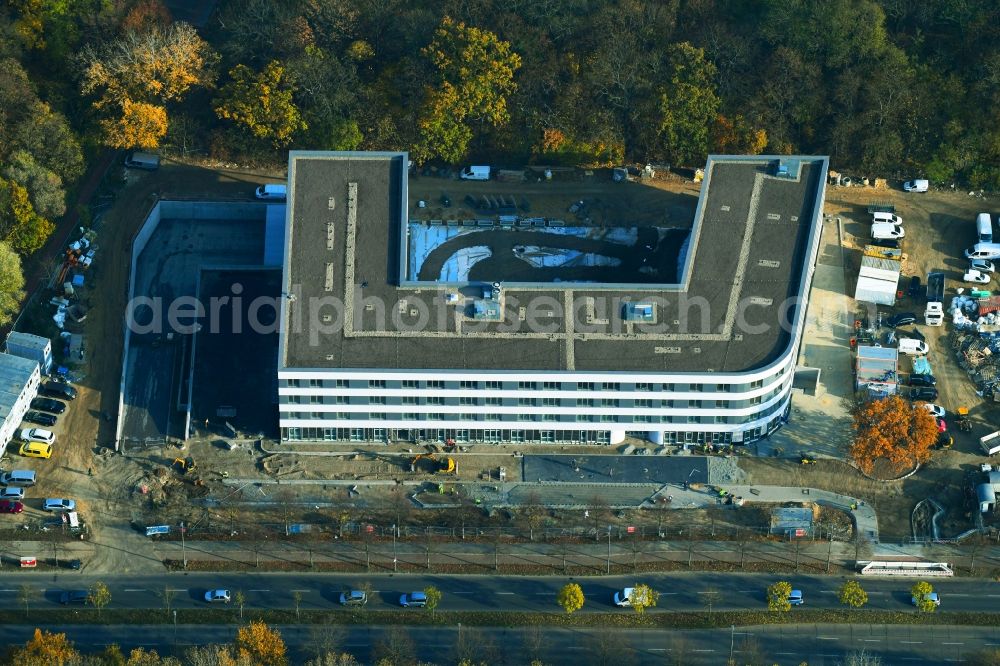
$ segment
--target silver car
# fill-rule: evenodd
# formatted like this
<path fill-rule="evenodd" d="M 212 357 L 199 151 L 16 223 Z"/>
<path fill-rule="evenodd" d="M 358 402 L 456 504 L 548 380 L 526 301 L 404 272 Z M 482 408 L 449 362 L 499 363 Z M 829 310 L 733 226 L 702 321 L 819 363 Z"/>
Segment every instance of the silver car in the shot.
<path fill-rule="evenodd" d="M 11 500 L 22 500 L 24 497 L 24 488 L 15 486 L 7 486 L 0 489 L 0 499 Z"/>
<path fill-rule="evenodd" d="M 351 590 L 340 594 L 340 604 L 347 606 L 364 606 L 367 602 L 367 592 L 360 590 Z"/>
<path fill-rule="evenodd" d="M 49 498 L 44 500 L 42 509 L 49 512 L 69 512 L 77 510 L 75 500 L 59 498 Z"/>
<path fill-rule="evenodd" d="M 231 599 L 230 591 L 226 589 L 216 589 L 207 591 L 204 596 L 205 601 L 209 603 L 230 603 Z"/>

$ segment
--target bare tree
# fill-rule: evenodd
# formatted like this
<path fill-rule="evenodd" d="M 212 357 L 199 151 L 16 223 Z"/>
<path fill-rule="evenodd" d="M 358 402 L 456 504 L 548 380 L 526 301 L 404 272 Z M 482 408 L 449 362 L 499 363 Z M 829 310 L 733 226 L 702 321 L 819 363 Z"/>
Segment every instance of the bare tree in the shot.
<path fill-rule="evenodd" d="M 544 650 L 545 640 L 540 624 L 533 624 L 522 631 L 522 639 L 525 652 L 529 662 L 544 662 Z"/>
<path fill-rule="evenodd" d="M 31 586 L 27 584 L 22 584 L 19 589 L 19 593 L 18 597 L 20 602 L 24 605 L 25 613 L 25 617 L 27 617 L 29 612 L 29 605 L 35 594 L 35 589 Z"/>
<path fill-rule="evenodd" d="M 295 590 L 292 594 L 295 610 L 297 620 L 301 619 L 300 618 L 300 609 L 303 596 L 301 591 Z"/>
<path fill-rule="evenodd" d="M 384 633 L 382 640 L 377 643 L 374 650 L 378 663 L 401 664 L 411 663 L 415 657 L 414 643 L 407 630 L 401 626 L 395 625 L 388 628 Z"/>
<path fill-rule="evenodd" d="M 709 588 L 709 589 L 701 593 L 701 602 L 707 607 L 709 616 L 711 616 L 714 606 L 721 602 L 722 598 L 722 594 L 717 589 Z"/>
<path fill-rule="evenodd" d="M 159 594 L 163 603 L 165 611 L 168 617 L 170 616 L 172 602 L 175 596 L 175 592 L 169 586 L 169 584 L 165 584 L 162 590 Z"/>

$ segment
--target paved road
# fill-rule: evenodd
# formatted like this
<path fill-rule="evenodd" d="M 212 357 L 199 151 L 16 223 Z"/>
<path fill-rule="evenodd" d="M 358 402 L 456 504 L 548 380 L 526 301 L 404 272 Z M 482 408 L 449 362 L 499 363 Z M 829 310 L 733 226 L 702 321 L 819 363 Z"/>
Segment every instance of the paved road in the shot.
<path fill-rule="evenodd" d="M 885 664 L 941 665 L 963 661 L 972 652 L 1000 647 L 1000 629 L 978 627 L 853 625 L 833 626 L 793 625 L 679 632 L 658 630 L 605 631 L 587 628 L 544 628 L 536 634 L 533 629 L 474 628 L 436 627 L 389 628 L 370 626 L 279 626 L 294 664 L 312 657 L 318 649 L 338 648 L 370 664 L 381 654 L 389 632 L 395 632 L 396 643 L 411 642 L 416 658 L 438 664 L 455 663 L 461 655 L 496 666 L 527 664 L 532 657 L 549 664 L 588 664 L 645 665 L 670 663 L 713 666 L 726 663 L 730 655 L 747 659 L 736 663 L 762 663 L 793 666 L 806 662 L 811 666 L 842 666 L 845 653 L 862 650 L 881 656 Z M 48 629 L 65 633 L 81 650 L 92 651 L 114 642 L 126 649 L 142 646 L 162 653 L 181 652 L 193 645 L 231 642 L 236 628 L 231 625 L 95 625 L 56 625 Z M 0 640 L 5 644 L 22 643 L 29 639 L 35 625 L 0 625 Z"/>
<path fill-rule="evenodd" d="M 400 594 L 433 585 L 443 592 L 442 610 L 494 611 L 499 610 L 556 611 L 555 593 L 567 579 L 556 577 L 324 574 L 297 573 L 285 574 L 241 574 L 177 573 L 147 576 L 121 576 L 106 580 L 112 595 L 111 608 L 162 608 L 164 590 L 170 590 L 174 608 L 195 608 L 204 606 L 203 596 L 206 590 L 217 588 L 244 591 L 248 608 L 294 608 L 294 592 L 302 594 L 302 609 L 336 609 L 341 591 L 369 583 L 373 592 L 369 608 L 386 609 L 396 606 Z M 610 599 L 615 591 L 638 581 L 648 583 L 661 593 L 658 611 L 704 611 L 706 591 L 715 590 L 720 593 L 715 609 L 762 609 L 765 589 L 774 580 L 788 580 L 795 589 L 802 589 L 808 608 L 838 608 L 836 589 L 843 579 L 838 577 L 695 573 L 583 578 L 578 580 L 588 601 L 582 612 L 607 612 L 616 610 Z M 933 582 L 942 599 L 941 610 L 1000 612 L 1000 584 L 980 579 L 952 579 Z M 37 590 L 36 608 L 57 607 L 61 590 L 88 588 L 98 577 L 60 573 L 57 577 L 25 574 L 0 581 L 0 603 L 16 605 L 21 583 L 27 583 Z M 869 597 L 869 608 L 884 610 L 906 610 L 910 608 L 909 580 L 862 580 Z"/>

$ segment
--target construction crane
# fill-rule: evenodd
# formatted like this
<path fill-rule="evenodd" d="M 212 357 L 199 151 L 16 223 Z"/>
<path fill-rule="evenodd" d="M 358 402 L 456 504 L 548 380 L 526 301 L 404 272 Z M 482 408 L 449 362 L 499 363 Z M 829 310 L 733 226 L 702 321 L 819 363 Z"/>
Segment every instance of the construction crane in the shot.
<path fill-rule="evenodd" d="M 454 458 L 448 457 L 439 461 L 433 453 L 424 453 L 416 456 L 411 460 L 410 467 L 411 472 L 415 472 L 417 463 L 422 459 L 430 460 L 435 463 L 436 467 L 435 472 L 441 474 L 453 474 L 457 473 L 457 466 Z"/>

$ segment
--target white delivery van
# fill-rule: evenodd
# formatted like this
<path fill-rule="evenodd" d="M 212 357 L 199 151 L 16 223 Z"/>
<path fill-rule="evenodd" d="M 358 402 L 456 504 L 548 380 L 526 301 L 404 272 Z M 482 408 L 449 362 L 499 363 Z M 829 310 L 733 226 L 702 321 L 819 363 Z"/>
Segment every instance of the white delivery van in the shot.
<path fill-rule="evenodd" d="M 286 200 L 287 192 L 287 186 L 282 184 L 266 184 L 258 187 L 255 192 L 255 198 L 269 200 Z"/>
<path fill-rule="evenodd" d="M 924 341 L 912 338 L 900 338 L 898 342 L 898 352 L 910 355 L 926 355 L 929 351 L 929 345 Z"/>
<path fill-rule="evenodd" d="M 126 167 L 147 170 L 154 170 L 158 169 L 160 161 L 159 156 L 153 154 L 141 152 L 133 152 L 126 158 L 124 163 Z"/>
<path fill-rule="evenodd" d="M 461 179 L 468 180 L 478 180 L 482 181 L 489 180 L 490 176 L 490 166 L 474 166 L 476 165 L 467 167 L 461 171 L 460 175 Z"/>
<path fill-rule="evenodd" d="M 885 222 L 877 222 L 872 224 L 871 229 L 871 237 L 874 239 L 900 239 L 904 237 L 905 233 L 902 227 L 896 224 Z"/>
<path fill-rule="evenodd" d="M 977 216 L 976 225 L 978 240 L 981 243 L 993 243 L 991 217 L 989 213 L 981 213 Z"/>
<path fill-rule="evenodd" d="M 904 183 L 903 187 L 905 191 L 923 193 L 928 191 L 929 185 L 929 181 L 925 179 L 916 179 L 905 183 Z"/>
<path fill-rule="evenodd" d="M 996 243 L 977 243 L 971 248 L 965 250 L 965 256 L 969 259 L 986 259 L 990 260 L 1000 258 L 1000 244 Z"/>
<path fill-rule="evenodd" d="M 894 213 L 882 212 L 876 212 L 872 214 L 874 223 L 889 223 L 899 225 L 903 224 L 903 219 Z"/>

